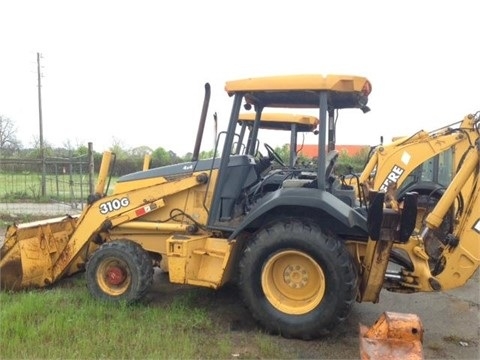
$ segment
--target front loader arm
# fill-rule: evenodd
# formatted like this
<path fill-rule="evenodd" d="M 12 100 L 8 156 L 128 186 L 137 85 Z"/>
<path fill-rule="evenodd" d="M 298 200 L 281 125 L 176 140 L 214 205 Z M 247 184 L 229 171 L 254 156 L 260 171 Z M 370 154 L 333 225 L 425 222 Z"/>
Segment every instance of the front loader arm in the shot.
<path fill-rule="evenodd" d="M 171 195 L 204 184 L 206 176 L 197 176 L 191 175 L 168 183 L 165 178 L 159 177 L 156 184 L 125 192 L 102 197 L 88 205 L 77 219 L 70 217 L 53 219 L 17 226 L 15 225 L 8 229 L 4 246 L 0 250 L 0 284 L 2 289 L 15 290 L 32 287 L 44 287 L 56 282 L 63 277 L 83 270 L 88 257 L 97 247 L 97 243 L 104 240 L 101 234 L 105 234 L 112 228 L 137 219 L 146 214 L 164 207 L 167 198 Z M 100 186 L 96 190 L 103 190 Z"/>

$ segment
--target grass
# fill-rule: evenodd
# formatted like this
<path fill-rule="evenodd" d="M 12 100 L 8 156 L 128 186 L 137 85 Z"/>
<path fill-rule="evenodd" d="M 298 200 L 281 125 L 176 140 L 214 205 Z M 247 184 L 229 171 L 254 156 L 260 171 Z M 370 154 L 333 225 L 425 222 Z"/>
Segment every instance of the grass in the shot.
<path fill-rule="evenodd" d="M 28 172 L 18 173 L 10 173 L 0 172 L 0 190 L 1 198 L 11 201 L 28 199 L 35 201 L 41 198 L 41 183 L 42 179 L 40 174 Z M 73 196 L 77 197 L 88 191 L 88 176 L 84 174 L 48 174 L 45 179 L 45 183 L 46 193 L 49 198 L 63 199 Z"/>
<path fill-rule="evenodd" d="M 206 300 L 213 303 L 206 304 L 205 293 L 208 289 L 193 288 L 189 291 L 177 294 L 167 303 L 157 304 L 139 303 L 134 305 L 105 303 L 94 299 L 88 292 L 83 275 L 68 282 L 68 286 L 57 286 L 53 288 L 13 293 L 0 291 L 0 353 L 2 359 L 65 359 L 69 358 L 88 359 L 185 359 L 268 358 L 295 358 L 278 349 L 275 344 L 276 338 L 256 330 L 251 334 L 226 331 L 224 327 L 219 325 L 215 311 L 211 311 L 215 306 L 215 297 Z"/>
<path fill-rule="evenodd" d="M 0 347 L 2 358 L 46 358 L 50 359 L 83 358 L 172 358 L 172 353 L 174 358 L 194 358 L 197 350 L 196 344 L 202 343 L 195 334 L 202 334 L 202 330 L 207 330 L 212 326 L 205 313 L 196 311 L 186 316 L 185 309 L 176 302 L 164 309 L 156 309 L 139 306 L 118 305 L 114 307 L 110 304 L 99 303 L 90 298 L 83 289 L 58 289 L 40 293 L 34 292 L 12 295 L 1 295 L 1 338 L 8 341 L 2 341 Z M 185 336 L 179 337 L 182 332 Z"/>
<path fill-rule="evenodd" d="M 89 190 L 89 181 L 88 174 L 47 174 L 45 178 L 45 196 L 42 196 L 41 189 L 42 179 L 41 174 L 29 172 L 0 172 L 0 202 L 23 202 L 28 201 L 33 202 L 64 201 L 68 202 L 74 200 L 81 201 L 87 198 Z M 111 178 L 111 186 L 115 184 L 117 177 Z"/>

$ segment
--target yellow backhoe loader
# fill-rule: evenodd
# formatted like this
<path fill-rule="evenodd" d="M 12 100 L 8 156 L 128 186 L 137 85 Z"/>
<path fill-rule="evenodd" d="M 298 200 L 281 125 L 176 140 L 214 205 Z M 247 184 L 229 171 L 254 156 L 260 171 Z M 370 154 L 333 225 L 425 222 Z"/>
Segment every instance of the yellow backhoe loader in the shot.
<path fill-rule="evenodd" d="M 289 168 L 293 168 L 298 165 L 297 162 L 298 152 L 297 148 L 299 135 L 309 133 L 316 134 L 319 122 L 318 118 L 310 115 L 306 115 L 283 113 L 263 113 L 261 118 L 260 129 L 268 130 L 262 132 L 262 138 L 265 134 L 269 129 L 271 133 L 278 134 L 278 131 L 284 131 L 290 133 L 288 164 L 284 164 L 285 160 L 280 158 L 280 165 L 284 167 L 288 165 Z M 241 127 L 239 138 L 236 144 L 239 148 L 236 152 L 239 153 L 245 150 L 243 146 L 243 139 L 248 128 L 250 134 L 253 128 L 256 115 L 253 111 L 248 113 L 244 112 L 240 114 L 238 121 Z M 271 147 L 268 143 L 264 143 L 264 147 Z M 257 149 L 258 153 L 259 140 L 257 138 Z"/>
<path fill-rule="evenodd" d="M 240 293 L 252 315 L 266 330 L 286 337 L 310 339 L 327 334 L 346 318 L 355 302 L 378 302 L 381 288 L 399 292 L 434 292 L 461 286 L 471 277 L 480 264 L 479 114 L 467 115 L 458 130 L 436 142 L 434 134 L 425 135 L 426 145 L 408 147 L 407 143 L 423 137 L 423 132 L 398 142 L 398 151 L 389 155 L 379 146 L 360 178 L 357 185 L 371 185 L 366 191 L 343 183 L 332 175 L 336 156 L 328 157 L 334 150 L 334 127 L 330 126 L 336 112 L 346 108 L 366 112 L 371 85 L 367 78 L 357 76 L 311 74 L 243 79 L 225 82 L 225 90 L 232 99 L 232 109 L 227 129 L 219 134 L 216 145 L 223 144 L 220 158 L 198 160 L 210 94 L 208 83 L 192 161 L 128 174 L 119 178 L 112 190 L 106 189 L 113 153 L 104 153 L 95 191 L 88 199 L 88 205 L 78 217 L 69 216 L 33 223 L 12 225 L 7 229 L 5 242 L 0 251 L 0 277 L 2 290 L 50 286 L 65 276 L 84 271 L 88 288 L 94 297 L 109 301 L 137 301 L 147 292 L 152 282 L 154 268 L 159 267 L 168 273 L 170 282 L 217 289 L 229 281 L 236 282 Z M 263 113 L 275 109 L 291 110 L 306 108 L 318 109 L 318 159 L 315 177 L 302 178 L 294 166 L 278 188 L 264 192 L 260 182 L 265 181 L 257 154 Z M 415 171 L 450 148 L 454 151 L 451 179 L 441 189 L 414 187 Z M 256 115 L 247 139 L 241 138 L 240 114 L 243 108 L 254 111 Z M 422 211 L 419 197 L 436 195 L 428 211 Z M 268 146 L 268 157 L 274 162 L 282 159 Z M 432 236 L 436 238 L 432 247 L 427 246 Z"/>

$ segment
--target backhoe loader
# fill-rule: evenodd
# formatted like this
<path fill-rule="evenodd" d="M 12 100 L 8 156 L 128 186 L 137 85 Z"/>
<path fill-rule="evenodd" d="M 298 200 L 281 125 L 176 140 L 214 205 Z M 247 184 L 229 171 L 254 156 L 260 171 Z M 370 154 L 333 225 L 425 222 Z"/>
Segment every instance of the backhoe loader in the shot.
<path fill-rule="evenodd" d="M 114 302 L 139 300 L 150 288 L 155 266 L 167 272 L 170 282 L 217 289 L 228 282 L 235 282 L 242 298 L 254 318 L 269 332 L 291 338 L 312 339 L 328 334 L 348 316 L 355 302 L 378 302 L 381 288 L 399 292 L 436 292 L 462 286 L 475 272 L 480 262 L 479 113 L 466 116 L 458 129 L 437 139 L 435 134 L 420 133 L 396 143 L 391 153 L 379 146 L 357 182 L 362 189 L 340 182 L 333 174 L 335 155 L 330 162 L 327 153 L 334 152 L 334 127 L 329 125 L 336 112 L 351 108 L 367 113 L 371 84 L 367 78 L 359 76 L 307 74 L 243 79 L 226 82 L 225 89 L 233 102 L 227 129 L 218 134 L 214 155 L 221 148 L 220 158 L 198 160 L 211 90 L 207 83 L 192 161 L 128 174 L 120 177 L 111 191 L 106 185 L 114 154 L 105 151 L 100 168 L 95 193 L 88 196 L 88 205 L 78 217 L 70 216 L 8 227 L 0 254 L 1 288 L 9 290 L 49 286 L 66 276 L 84 270 L 88 289 L 95 298 Z M 318 155 L 314 178 L 300 178 L 294 167 L 278 188 L 263 192 L 261 182 L 265 180 L 259 170 L 257 141 L 260 135 L 262 113 L 275 109 L 292 110 L 305 108 L 318 109 Z M 454 153 L 454 172 L 442 188 L 414 186 L 409 181 L 418 167 L 451 148 Z M 253 126 L 242 146 L 237 143 L 240 131 L 238 119 L 243 108 L 256 112 Z M 422 210 L 419 197 L 436 195 L 427 211 Z M 273 149 L 266 148 L 272 162 L 280 160 Z M 433 251 L 426 246 L 432 236 L 437 238 Z"/>
<path fill-rule="evenodd" d="M 298 135 L 308 133 L 316 133 L 319 121 L 317 117 L 306 115 L 283 113 L 263 113 L 261 118 L 260 129 L 271 130 L 274 132 L 283 131 L 290 132 L 289 153 L 288 164 L 285 164 L 285 159 L 279 158 L 279 165 L 283 167 L 287 166 L 293 168 L 298 165 L 297 160 L 298 152 L 297 148 L 298 142 Z M 237 146 L 236 153 L 240 153 L 246 149 L 243 146 L 243 140 L 246 130 L 252 132 L 256 114 L 253 112 L 244 112 L 240 114 L 238 122 L 241 127 L 239 138 L 236 144 Z M 257 138 L 257 152 L 259 152 L 258 148 L 259 144 Z M 265 147 L 272 147 L 264 142 Z M 262 131 L 262 137 L 266 134 Z"/>

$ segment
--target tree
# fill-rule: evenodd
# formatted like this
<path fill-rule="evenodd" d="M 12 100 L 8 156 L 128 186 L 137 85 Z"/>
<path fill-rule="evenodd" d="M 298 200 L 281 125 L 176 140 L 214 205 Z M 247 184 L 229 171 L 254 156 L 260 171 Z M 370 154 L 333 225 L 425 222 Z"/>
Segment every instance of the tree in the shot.
<path fill-rule="evenodd" d="M 358 173 L 362 172 L 362 171 L 365 166 L 368 159 L 369 151 L 371 149 L 367 146 L 362 149 L 357 153 L 353 155 L 350 155 L 346 152 L 341 152 L 338 159 L 336 166 L 336 174 L 339 175 L 341 174 L 344 175 L 352 173 Z"/>
<path fill-rule="evenodd" d="M 140 147 L 133 148 L 129 151 L 132 157 L 141 158 L 143 158 L 146 154 L 150 154 L 152 153 L 152 149 L 150 147 L 146 146 L 138 146 Z"/>
<path fill-rule="evenodd" d="M 289 164 L 290 160 L 290 148 L 289 144 L 284 144 L 283 146 L 279 147 L 278 146 L 274 149 L 277 154 L 278 154 L 285 164 Z"/>
<path fill-rule="evenodd" d="M 173 163 L 172 160 L 171 153 L 167 151 L 163 148 L 159 147 L 153 151 L 152 156 L 152 164 L 155 164 L 155 166 L 162 166 L 169 165 Z"/>
<path fill-rule="evenodd" d="M 33 148 L 29 150 L 28 157 L 34 159 L 39 159 L 42 157 L 41 152 L 40 146 L 40 142 L 39 138 L 35 137 L 33 139 Z M 46 157 L 50 157 L 54 156 L 55 153 L 52 145 L 46 140 L 43 141 L 44 156 Z"/>
<path fill-rule="evenodd" d="M 125 150 L 125 147 L 122 141 L 114 137 L 112 139 L 112 144 L 110 148 L 109 149 L 111 152 L 115 154 L 117 160 L 120 159 L 125 159 L 129 157 L 128 154 L 127 150 Z"/>
<path fill-rule="evenodd" d="M 209 159 L 214 157 L 214 149 L 207 151 L 201 151 L 199 154 L 199 159 Z"/>
<path fill-rule="evenodd" d="M 10 118 L 0 115 L 0 154 L 3 156 L 10 156 L 12 155 L 21 148 L 21 143 L 17 140 L 16 135 L 16 130 L 14 122 Z"/>
<path fill-rule="evenodd" d="M 78 145 L 75 151 L 77 152 L 75 153 L 79 156 L 87 155 L 89 150 L 88 146 L 84 145 Z"/>

